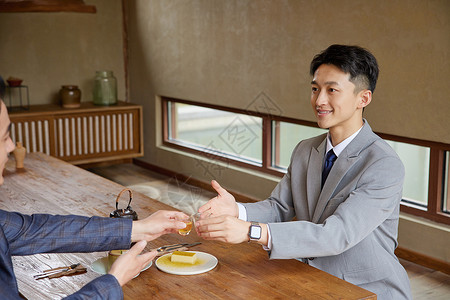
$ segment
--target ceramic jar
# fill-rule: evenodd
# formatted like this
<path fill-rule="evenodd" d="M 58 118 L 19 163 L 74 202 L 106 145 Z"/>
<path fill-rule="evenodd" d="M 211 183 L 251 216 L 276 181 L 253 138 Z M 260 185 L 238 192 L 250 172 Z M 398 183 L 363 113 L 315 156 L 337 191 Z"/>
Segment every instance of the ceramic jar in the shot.
<path fill-rule="evenodd" d="M 114 76 L 112 71 L 96 71 L 96 73 L 93 94 L 93 103 L 96 105 L 113 105 L 117 103 L 117 81 Z"/>
<path fill-rule="evenodd" d="M 63 85 L 61 88 L 60 92 L 60 96 L 63 108 L 76 108 L 80 107 L 81 97 L 81 92 L 77 85 Z"/>

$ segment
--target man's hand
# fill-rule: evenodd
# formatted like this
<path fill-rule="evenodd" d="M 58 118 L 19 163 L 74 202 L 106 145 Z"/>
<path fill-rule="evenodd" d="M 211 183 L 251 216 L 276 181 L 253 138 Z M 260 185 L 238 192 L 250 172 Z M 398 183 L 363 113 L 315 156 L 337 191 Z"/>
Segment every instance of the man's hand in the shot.
<path fill-rule="evenodd" d="M 200 207 L 198 211 L 200 212 L 203 218 L 214 217 L 222 215 L 227 215 L 238 218 L 239 214 L 239 210 L 235 199 L 233 195 L 232 195 L 227 191 L 221 187 L 217 181 L 213 180 L 211 183 L 212 187 L 217 191 L 218 195 L 207 202 L 207 203 Z"/>
<path fill-rule="evenodd" d="M 129 251 L 117 258 L 111 267 L 109 274 L 115 276 L 121 286 L 125 285 L 129 281 L 139 274 L 144 267 L 148 265 L 157 254 L 156 250 L 139 255 L 144 249 L 147 243 L 147 242 L 143 240 L 134 245 Z"/>
<path fill-rule="evenodd" d="M 177 220 L 184 219 L 188 217 L 185 213 L 174 211 L 161 210 L 154 213 L 148 217 L 142 220 L 133 221 L 131 241 L 134 242 L 142 240 L 150 241 L 157 238 L 162 235 L 169 233 L 176 233 L 178 230 L 186 227 L 185 223 Z"/>
<path fill-rule="evenodd" d="M 196 222 L 196 229 L 198 236 L 199 236 L 207 240 L 215 240 L 235 244 L 250 240 L 248 235 L 251 222 L 244 221 L 228 215 L 221 215 L 221 216 L 202 219 Z M 268 246 L 268 225 L 263 223 L 258 223 L 261 227 L 261 238 L 257 242 L 264 246 Z"/>
<path fill-rule="evenodd" d="M 197 221 L 196 226 L 197 234 L 201 237 L 207 240 L 216 240 L 224 242 L 236 244 L 241 242 L 248 241 L 248 234 L 250 223 L 228 215 L 220 215 L 222 216 L 208 218 Z"/>

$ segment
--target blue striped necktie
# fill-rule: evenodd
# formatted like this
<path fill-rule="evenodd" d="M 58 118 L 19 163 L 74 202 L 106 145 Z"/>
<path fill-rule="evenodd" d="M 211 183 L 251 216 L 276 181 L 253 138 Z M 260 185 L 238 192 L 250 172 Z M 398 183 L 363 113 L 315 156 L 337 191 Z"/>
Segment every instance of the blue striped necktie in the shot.
<path fill-rule="evenodd" d="M 324 184 L 332 167 L 334 162 L 337 158 L 333 150 L 329 150 L 327 154 L 324 166 L 322 173 L 322 188 Z"/>

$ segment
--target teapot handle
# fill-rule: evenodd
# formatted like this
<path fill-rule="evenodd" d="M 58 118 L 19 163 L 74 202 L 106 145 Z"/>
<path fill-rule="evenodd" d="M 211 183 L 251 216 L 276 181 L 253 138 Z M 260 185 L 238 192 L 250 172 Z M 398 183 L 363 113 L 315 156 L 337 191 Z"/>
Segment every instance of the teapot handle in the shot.
<path fill-rule="evenodd" d="M 132 190 L 128 188 L 126 188 L 122 190 L 118 195 L 116 199 L 116 211 L 118 208 L 118 203 L 121 196 L 124 192 L 128 191 L 129 193 L 130 198 L 128 203 L 127 207 L 129 207 L 131 203 L 133 195 L 132 192 Z"/>

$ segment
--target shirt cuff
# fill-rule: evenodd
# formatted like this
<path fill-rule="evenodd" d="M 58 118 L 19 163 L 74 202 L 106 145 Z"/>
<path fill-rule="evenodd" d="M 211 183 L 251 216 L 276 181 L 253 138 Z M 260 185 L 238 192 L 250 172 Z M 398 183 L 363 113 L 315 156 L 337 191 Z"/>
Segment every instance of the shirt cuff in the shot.
<path fill-rule="evenodd" d="M 238 217 L 240 220 L 247 221 L 247 213 L 245 208 L 242 204 L 238 203 L 237 203 L 239 211 L 239 215 Z"/>
<path fill-rule="evenodd" d="M 263 249 L 267 251 L 271 251 L 272 247 L 271 234 L 269 225 L 267 224 L 268 240 L 268 245 L 266 246 L 263 245 Z"/>

